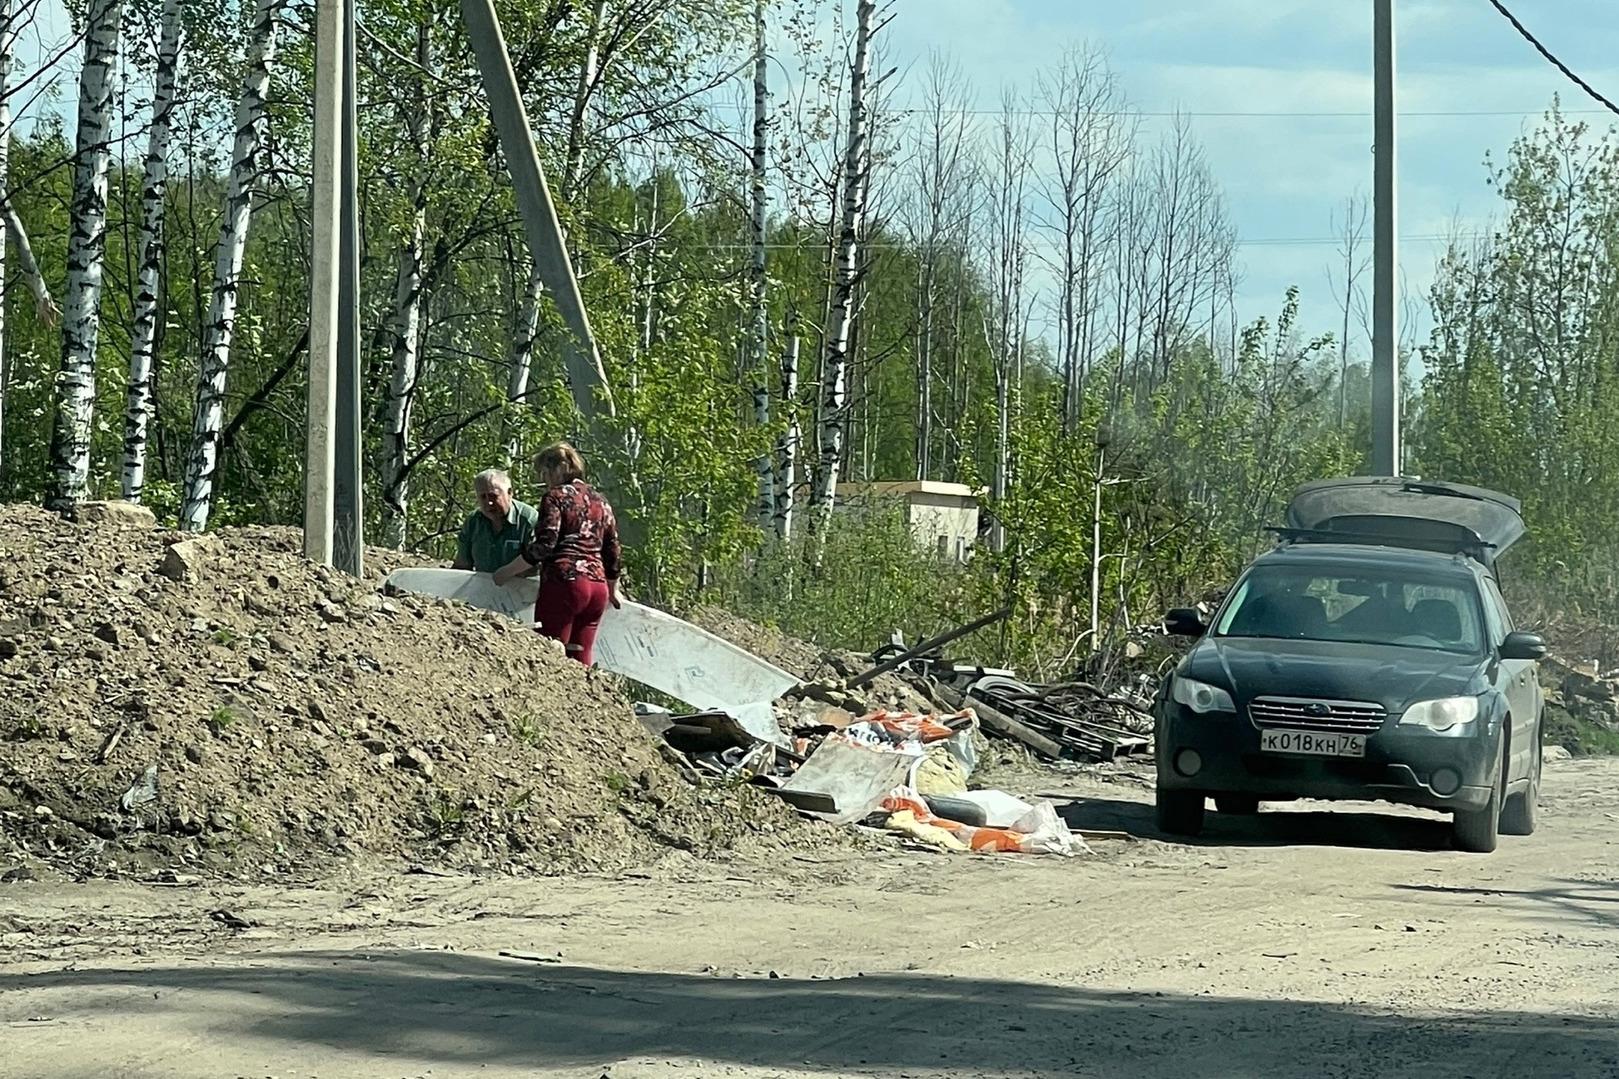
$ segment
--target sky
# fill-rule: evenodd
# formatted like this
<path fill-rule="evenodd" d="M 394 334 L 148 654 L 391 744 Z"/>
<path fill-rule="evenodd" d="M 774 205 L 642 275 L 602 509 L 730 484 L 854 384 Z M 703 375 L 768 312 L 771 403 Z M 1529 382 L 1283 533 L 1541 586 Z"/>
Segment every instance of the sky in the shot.
<path fill-rule="evenodd" d="M 1075 44 L 1103 48 L 1131 103 L 1144 113 L 1144 136 L 1154 138 L 1184 109 L 1225 192 L 1242 247 L 1238 308 L 1243 321 L 1277 312 L 1289 284 L 1301 287 L 1304 330 L 1311 335 L 1336 328 L 1342 320 L 1327 277 L 1334 260 L 1333 218 L 1349 197 L 1370 192 L 1372 173 L 1372 2 L 1363 0 L 898 0 L 886 43 L 896 62 L 912 68 L 906 84 L 915 89 L 931 52 L 945 53 L 960 65 L 984 108 L 993 109 L 1007 81 L 1025 85 Z M 1601 129 L 1617 121 L 1539 56 L 1487 0 L 1396 0 L 1400 269 L 1409 291 L 1425 295 L 1442 236 L 1456 225 L 1487 225 L 1498 201 L 1485 184 L 1484 153 L 1500 155 L 1560 96 L 1565 110 Z M 1614 0 L 1506 0 L 1508 8 L 1558 57 L 1611 99 L 1619 100 L 1619 3 Z M 1364 339 L 1351 344 L 1363 356 Z"/>
<path fill-rule="evenodd" d="M 1006 85 L 1026 88 L 1070 48 L 1089 45 L 1103 50 L 1131 105 L 1141 111 L 1144 143 L 1166 131 L 1177 111 L 1186 114 L 1224 191 L 1239 240 L 1238 316 L 1244 322 L 1277 315 L 1287 286 L 1300 286 L 1304 333 L 1336 332 L 1342 322 L 1328 270 L 1336 271 L 1334 219 L 1349 198 L 1369 194 L 1372 174 L 1372 0 L 890 0 L 894 18 L 883 30 L 885 54 L 903 73 L 890 104 L 898 109 L 917 102 L 929 56 L 942 53 L 959 66 L 989 124 Z M 1538 55 L 1487 0 L 1396 0 L 1399 111 L 1398 186 L 1401 273 L 1407 293 L 1418 302 L 1426 294 L 1443 236 L 1455 228 L 1487 227 L 1498 201 L 1485 183 L 1485 153 L 1501 156 L 1560 94 L 1565 111 L 1602 129 L 1617 121 Z M 1611 99 L 1619 100 L 1619 0 L 1505 0 L 1509 8 L 1554 53 Z M 66 27 L 58 3 L 46 0 L 44 20 L 19 41 L 19 59 L 26 70 Z M 72 85 L 53 101 L 41 101 L 27 113 L 73 110 Z M 852 24 L 853 0 L 819 0 L 822 18 L 841 5 L 846 27 Z M 1401 335 L 1410 341 L 1427 336 L 1419 302 L 1417 322 Z M 1354 328 L 1350 349 L 1360 357 L 1368 351 L 1364 336 Z"/>

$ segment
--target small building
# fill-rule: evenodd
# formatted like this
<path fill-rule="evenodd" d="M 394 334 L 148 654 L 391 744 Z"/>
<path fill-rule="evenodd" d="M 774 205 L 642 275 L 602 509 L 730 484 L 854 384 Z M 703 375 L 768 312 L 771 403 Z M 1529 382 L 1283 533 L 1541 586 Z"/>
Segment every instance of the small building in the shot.
<path fill-rule="evenodd" d="M 903 481 L 859 481 L 840 483 L 837 489 L 838 503 L 846 505 L 873 505 L 898 502 L 903 505 L 907 522 L 918 542 L 936 550 L 940 556 L 963 561 L 978 539 L 979 525 L 979 501 L 982 491 L 963 484 L 926 480 Z"/>

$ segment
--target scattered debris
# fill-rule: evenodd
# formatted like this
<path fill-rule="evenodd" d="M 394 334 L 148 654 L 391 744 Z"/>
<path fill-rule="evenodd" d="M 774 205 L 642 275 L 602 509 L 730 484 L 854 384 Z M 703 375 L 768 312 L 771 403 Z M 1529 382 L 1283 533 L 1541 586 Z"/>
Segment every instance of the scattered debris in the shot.
<path fill-rule="evenodd" d="M 133 811 L 135 807 L 156 801 L 158 797 L 158 765 L 154 762 L 144 772 L 139 780 L 127 790 L 119 799 L 119 805 L 126 813 Z"/>
<path fill-rule="evenodd" d="M 218 909 L 208 913 L 208 917 L 214 921 L 236 930 L 244 930 L 256 926 L 258 923 L 241 917 L 226 909 Z"/>

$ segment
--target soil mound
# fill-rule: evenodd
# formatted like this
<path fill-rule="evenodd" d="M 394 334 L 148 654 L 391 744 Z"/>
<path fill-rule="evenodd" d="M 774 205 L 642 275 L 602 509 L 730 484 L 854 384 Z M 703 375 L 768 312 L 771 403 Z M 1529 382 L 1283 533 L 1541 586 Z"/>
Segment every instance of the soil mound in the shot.
<path fill-rule="evenodd" d="M 743 786 L 692 786 L 637 720 L 616 679 L 578 667 L 551 644 L 501 617 L 442 601 L 381 595 L 377 570 L 401 564 L 397 552 L 370 551 L 371 576 L 362 582 L 302 559 L 296 530 L 257 528 L 192 537 L 158 530 L 143 511 L 115 504 L 86 507 L 77 523 L 26 505 L 0 508 L 0 873 L 25 874 L 36 860 L 78 876 L 171 873 L 313 875 L 360 856 L 394 856 L 457 867 L 543 872 L 620 869 L 679 850 L 704 858 L 763 848 L 835 845 L 837 833 L 801 822 L 771 796 Z"/>

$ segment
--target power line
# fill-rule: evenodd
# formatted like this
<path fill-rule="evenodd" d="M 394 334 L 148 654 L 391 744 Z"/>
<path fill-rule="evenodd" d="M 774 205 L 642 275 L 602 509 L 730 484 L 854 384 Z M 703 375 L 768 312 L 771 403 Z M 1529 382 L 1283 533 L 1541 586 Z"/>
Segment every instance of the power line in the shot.
<path fill-rule="evenodd" d="M 1489 0 L 1493 7 L 1513 26 L 1516 31 L 1550 63 L 1588 95 L 1614 114 L 1619 115 L 1619 106 L 1598 91 L 1561 61 L 1540 42 L 1500 0 Z"/>
<path fill-rule="evenodd" d="M 1215 111 L 1169 110 L 1110 110 L 1090 114 L 1098 117 L 1127 118 L 1248 119 L 1369 119 L 1374 115 L 1369 111 L 1237 110 Z M 1402 118 L 1487 118 L 1539 116 L 1544 109 L 1500 109 L 1496 110 L 1407 110 L 1397 113 Z M 998 117 L 1006 114 L 1006 110 L 986 108 L 949 108 L 938 110 L 944 116 Z M 883 110 L 890 116 L 927 116 L 936 110 L 923 107 L 906 107 Z M 1011 109 L 1012 114 L 1020 117 L 1049 118 L 1060 114 L 1055 109 Z M 711 108 L 751 112 L 753 105 L 733 102 L 710 102 Z M 1603 109 L 1563 109 L 1563 115 L 1599 115 L 1605 113 Z"/>

